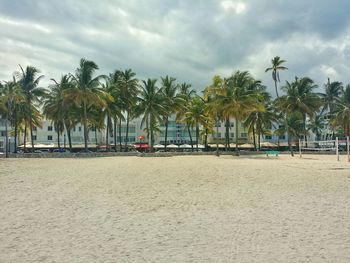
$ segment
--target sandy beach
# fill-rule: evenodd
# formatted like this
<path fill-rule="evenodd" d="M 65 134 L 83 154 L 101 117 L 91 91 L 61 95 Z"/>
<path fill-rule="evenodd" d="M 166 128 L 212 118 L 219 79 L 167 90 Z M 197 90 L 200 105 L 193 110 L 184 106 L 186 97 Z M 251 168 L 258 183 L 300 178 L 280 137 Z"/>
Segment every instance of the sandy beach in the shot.
<path fill-rule="evenodd" d="M 128 157 L 118 157 L 83 159 L 0 159 L 0 262 L 85 262 L 284 262 L 350 262 L 350 164 L 345 161 L 344 155 L 339 163 L 334 156 L 321 156 L 309 155 L 302 158 L 285 156 L 276 157 L 240 157 L 224 156 L 219 158 L 212 156 L 152 158 Z"/>

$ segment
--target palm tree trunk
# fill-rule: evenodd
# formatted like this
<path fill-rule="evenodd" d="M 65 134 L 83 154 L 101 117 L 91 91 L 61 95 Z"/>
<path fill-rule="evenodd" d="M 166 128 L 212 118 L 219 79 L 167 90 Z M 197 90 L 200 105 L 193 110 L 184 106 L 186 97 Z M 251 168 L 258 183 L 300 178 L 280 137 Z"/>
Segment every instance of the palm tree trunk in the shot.
<path fill-rule="evenodd" d="M 32 150 L 34 153 L 34 145 L 33 134 L 33 130 L 32 115 L 31 103 L 29 100 L 28 104 L 29 102 L 29 116 L 30 120 L 29 118 L 30 130 L 31 142 L 32 146 Z"/>
<path fill-rule="evenodd" d="M 114 135 L 114 144 L 115 152 L 117 152 L 117 119 L 118 118 L 114 117 L 113 125 L 114 125 L 113 129 Z"/>
<path fill-rule="evenodd" d="M 26 137 L 27 133 L 27 125 L 25 122 L 24 135 L 24 140 L 23 138 L 24 144 L 24 151 L 25 153 L 27 149 L 26 148 L 26 141 L 27 135 Z"/>
<path fill-rule="evenodd" d="M 303 117 L 303 126 L 304 134 L 303 136 L 304 138 L 306 148 L 308 146 L 307 142 L 307 138 L 306 133 L 307 133 L 306 128 L 306 115 L 304 112 Z"/>
<path fill-rule="evenodd" d="M 191 126 L 187 125 L 187 128 L 190 140 L 191 147 L 192 153 L 194 151 L 193 146 L 193 141 L 191 133 L 190 127 Z"/>
<path fill-rule="evenodd" d="M 120 151 L 122 151 L 122 135 L 121 130 L 122 124 L 122 120 L 120 117 L 119 122 L 119 137 Z"/>
<path fill-rule="evenodd" d="M 70 152 L 72 152 L 72 147 L 71 134 L 71 130 L 69 129 L 65 129 L 67 130 L 67 134 L 69 145 Z"/>
<path fill-rule="evenodd" d="M 167 152 L 167 141 L 168 127 L 168 117 L 167 115 L 165 122 L 165 144 L 164 151 Z"/>
<path fill-rule="evenodd" d="M 208 137 L 208 129 L 205 129 L 205 135 L 204 139 L 205 151 L 207 151 L 208 147 L 207 139 Z"/>
<path fill-rule="evenodd" d="M 277 84 L 277 80 L 273 81 L 275 82 L 275 90 L 277 98 L 279 98 L 278 89 Z"/>
<path fill-rule="evenodd" d="M 109 140 L 108 141 L 109 137 L 109 127 L 110 121 L 109 117 L 107 117 L 107 121 L 106 132 L 106 152 L 108 150 Z"/>
<path fill-rule="evenodd" d="M 258 140 L 258 148 L 260 152 L 261 150 L 261 135 L 259 131 Z"/>
<path fill-rule="evenodd" d="M 94 130 L 95 139 L 96 149 L 98 147 L 98 143 L 97 134 L 97 128 L 95 125 Z"/>
<path fill-rule="evenodd" d="M 129 124 L 129 111 L 127 111 L 127 116 L 126 129 L 125 144 L 125 152 L 129 151 L 128 150 L 128 140 Z"/>
<path fill-rule="evenodd" d="M 292 157 L 293 156 L 294 156 L 293 148 L 291 144 L 291 140 L 289 131 L 288 118 L 288 114 L 286 113 L 285 119 L 285 123 L 286 129 L 288 140 L 288 146 Z"/>
<path fill-rule="evenodd" d="M 88 150 L 87 139 L 87 108 L 85 100 L 83 101 L 84 121 L 83 119 L 84 132 L 84 144 L 85 152 L 89 151 Z"/>
<path fill-rule="evenodd" d="M 17 112 L 15 109 L 14 114 L 14 153 L 17 153 L 17 138 L 18 134 L 17 119 Z"/>
<path fill-rule="evenodd" d="M 229 152 L 230 150 L 230 138 L 229 134 L 230 128 L 230 121 L 228 117 L 226 120 L 226 128 L 227 142 L 227 146 Z"/>
<path fill-rule="evenodd" d="M 219 122 L 218 115 L 216 112 L 216 122 L 215 120 L 216 124 L 216 156 L 220 157 L 219 156 L 219 150 L 218 143 L 219 145 L 218 140 L 218 124 Z"/>
<path fill-rule="evenodd" d="M 58 148 L 62 148 L 60 146 L 60 126 L 58 123 L 57 128 L 57 136 Z"/>
<path fill-rule="evenodd" d="M 256 141 L 256 136 L 255 129 L 254 125 L 252 130 L 253 134 L 253 138 L 254 150 L 255 152 L 257 150 Z"/>
<path fill-rule="evenodd" d="M 196 139 L 197 137 L 196 143 L 197 141 L 196 146 L 196 151 L 198 152 L 199 137 L 199 125 L 197 121 L 196 126 Z"/>
<path fill-rule="evenodd" d="M 238 142 L 238 134 L 239 130 L 238 129 L 238 125 L 239 123 L 237 117 L 235 120 L 236 138 L 235 136 L 236 140 L 236 146 L 235 151 L 237 156 L 239 155 Z"/>
<path fill-rule="evenodd" d="M 153 146 L 154 138 L 153 129 L 154 125 L 153 121 L 154 121 L 151 115 L 150 118 L 150 124 L 149 122 L 150 128 L 149 127 L 150 131 L 150 149 L 152 153 L 153 151 Z"/>
<path fill-rule="evenodd" d="M 5 157 L 7 158 L 9 157 L 9 153 L 8 138 L 8 121 L 9 115 L 7 110 L 7 114 L 5 122 L 5 145 L 4 143 Z"/>

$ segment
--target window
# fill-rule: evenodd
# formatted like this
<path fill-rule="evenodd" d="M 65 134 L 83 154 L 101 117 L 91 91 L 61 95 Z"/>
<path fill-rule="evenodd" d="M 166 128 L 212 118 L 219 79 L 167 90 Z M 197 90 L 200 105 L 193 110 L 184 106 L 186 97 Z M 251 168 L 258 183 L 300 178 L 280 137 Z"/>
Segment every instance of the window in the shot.
<path fill-rule="evenodd" d="M 230 125 L 230 127 L 234 127 L 234 122 L 231 122 Z"/>
<path fill-rule="evenodd" d="M 272 136 L 268 135 L 266 135 L 265 138 L 267 140 L 271 140 L 272 138 Z"/>
<path fill-rule="evenodd" d="M 234 133 L 230 133 L 230 138 L 234 138 Z"/>
<path fill-rule="evenodd" d="M 6 136 L 6 132 L 5 131 L 1 131 L 0 134 L 1 137 L 5 137 Z"/>
<path fill-rule="evenodd" d="M 95 129 L 97 128 L 93 127 L 92 126 L 91 131 L 95 132 L 97 130 Z"/>
<path fill-rule="evenodd" d="M 37 140 L 37 135 L 33 135 L 33 140 Z"/>
<path fill-rule="evenodd" d="M 221 127 L 221 122 L 216 122 L 215 127 Z"/>
<path fill-rule="evenodd" d="M 53 127 L 52 126 L 48 126 L 48 131 L 52 131 L 53 129 Z"/>
<path fill-rule="evenodd" d="M 76 131 L 76 127 L 74 127 L 73 130 L 74 133 Z"/>
<path fill-rule="evenodd" d="M 240 125 L 241 128 L 244 128 L 244 124 L 242 122 Z"/>
<path fill-rule="evenodd" d="M 221 133 L 215 133 L 214 136 L 216 138 L 221 138 Z"/>
<path fill-rule="evenodd" d="M 35 126 L 33 126 L 33 131 L 37 131 L 37 127 Z"/>
<path fill-rule="evenodd" d="M 53 137 L 52 139 L 52 135 L 48 135 L 47 138 L 48 141 L 52 141 Z"/>
<path fill-rule="evenodd" d="M 0 141 L 0 148 L 4 148 L 4 142 L 2 141 Z"/>
<path fill-rule="evenodd" d="M 79 130 L 80 133 L 82 131 L 82 127 L 80 125 Z"/>
<path fill-rule="evenodd" d="M 280 138 L 278 139 L 285 140 L 286 136 L 285 138 L 285 135 L 283 135 L 278 137 Z"/>
<path fill-rule="evenodd" d="M 241 133 L 241 138 L 247 138 L 247 133 Z"/>

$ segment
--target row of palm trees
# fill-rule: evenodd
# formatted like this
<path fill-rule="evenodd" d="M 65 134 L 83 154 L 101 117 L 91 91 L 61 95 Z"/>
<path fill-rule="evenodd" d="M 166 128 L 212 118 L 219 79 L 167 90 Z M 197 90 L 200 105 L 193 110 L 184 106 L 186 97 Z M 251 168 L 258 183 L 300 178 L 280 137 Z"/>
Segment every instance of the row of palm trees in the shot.
<path fill-rule="evenodd" d="M 193 150 L 192 129 L 195 129 L 197 150 L 199 138 L 203 138 L 204 144 L 207 145 L 209 134 L 215 134 L 215 124 L 222 121 L 226 124 L 225 143 L 226 149 L 230 151 L 230 119 L 235 119 L 235 149 L 238 154 L 238 123 L 243 123 L 253 137 L 255 150 L 259 148 L 261 135 L 271 135 L 272 126 L 276 126 L 276 135 L 287 134 L 289 147 L 293 155 L 292 141 L 297 138 L 306 138 L 311 130 L 319 140 L 325 127 L 332 129 L 331 137 L 337 134 L 350 135 L 350 85 L 344 87 L 341 82 L 327 82 L 324 93 L 317 92 L 318 87 L 313 80 L 307 77 L 298 78 L 279 87 L 281 71 L 289 69 L 283 65 L 287 62 L 275 56 L 266 72 L 272 72 L 272 79 L 275 85 L 276 98 L 274 100 L 260 80 L 256 80 L 248 71 L 236 71 L 229 77 L 214 76 L 211 85 L 205 88 L 202 96 L 197 95 L 189 83 L 178 84 L 175 78 L 166 76 L 159 80 L 151 79 L 139 81 L 132 70 L 117 70 L 108 75 L 97 75 L 98 66 L 95 62 L 82 59 L 74 74 L 63 75 L 60 80 L 51 79 L 52 83 L 48 88 L 41 88 L 39 84 L 43 77 L 37 68 L 29 66 L 15 73 L 12 80 L 0 84 L 0 114 L 6 121 L 6 137 L 9 123 L 14 130 L 15 146 L 17 146 L 17 139 L 22 133 L 25 147 L 29 132 L 32 148 L 34 150 L 33 133 L 34 127 L 40 127 L 43 115 L 52 122 L 58 137 L 58 147 L 60 147 L 60 135 L 66 130 L 70 149 L 72 148 L 71 131 L 80 122 L 84 127 L 84 148 L 88 151 L 88 130 L 106 131 L 106 145 L 108 145 L 109 134 L 114 133 L 114 150 L 122 149 L 121 123 L 126 122 L 126 138 L 129 136 L 129 122 L 136 117 L 142 117 L 142 126 L 146 131 L 149 144 L 153 147 L 156 133 L 160 132 L 160 125 L 165 125 L 165 150 L 167 150 L 168 128 L 170 117 L 175 115 L 177 122 L 184 124 L 188 132 Z M 117 147 L 117 129 L 119 125 L 119 147 Z M 127 138 L 123 145 L 127 151 Z"/>

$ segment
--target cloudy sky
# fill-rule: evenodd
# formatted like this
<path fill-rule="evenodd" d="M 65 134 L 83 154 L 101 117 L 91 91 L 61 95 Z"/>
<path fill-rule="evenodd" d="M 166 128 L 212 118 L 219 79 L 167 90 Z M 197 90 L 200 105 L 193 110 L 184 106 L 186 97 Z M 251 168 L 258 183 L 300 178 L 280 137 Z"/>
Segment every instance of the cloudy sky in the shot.
<path fill-rule="evenodd" d="M 264 73 L 264 69 L 269 66 L 272 57 L 278 55 L 287 60 L 288 72 L 282 73 L 282 81 L 290 80 L 296 76 L 309 76 L 321 85 L 326 81 L 327 77 L 349 83 L 350 75 L 350 2 L 346 0 L 269 0 L 132 0 L 124 1 L 112 0 L 108 1 L 76 0 L 0 0 L 0 80 L 9 80 L 13 72 L 19 69 L 18 65 L 33 65 L 39 68 L 45 76 L 42 85 L 47 85 L 51 78 L 59 78 L 62 74 L 75 71 L 81 57 L 95 61 L 100 67 L 100 73 L 104 74 L 117 69 L 132 68 L 140 78 L 158 78 L 167 74 L 176 77 L 179 82 L 190 82 L 198 91 L 210 84 L 212 76 L 216 74 L 227 76 L 237 69 L 248 70 L 272 90 L 273 85 L 270 74 Z"/>

